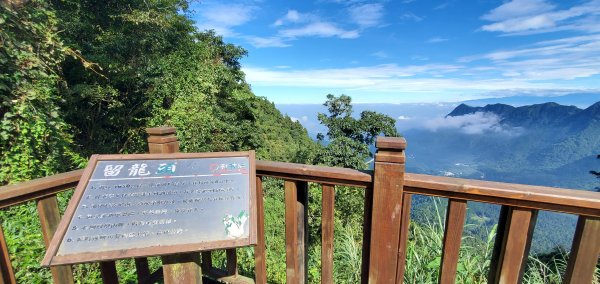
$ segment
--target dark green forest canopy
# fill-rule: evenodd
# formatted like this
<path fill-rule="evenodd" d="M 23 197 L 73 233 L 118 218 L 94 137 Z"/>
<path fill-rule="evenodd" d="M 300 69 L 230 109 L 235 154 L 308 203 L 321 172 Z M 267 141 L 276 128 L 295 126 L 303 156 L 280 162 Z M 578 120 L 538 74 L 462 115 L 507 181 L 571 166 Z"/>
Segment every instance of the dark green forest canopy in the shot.
<path fill-rule="evenodd" d="M 132 153 L 145 151 L 145 128 L 162 125 L 176 126 L 183 151 L 222 151 L 256 149 L 258 158 L 284 161 L 313 162 L 318 145 L 311 140 L 303 127 L 278 111 L 272 103 L 253 94 L 240 68 L 240 59 L 248 53 L 242 48 L 225 42 L 212 32 L 199 32 L 189 17 L 188 1 L 165 0 L 151 1 L 87 1 L 63 0 L 47 1 L 24 1 L 17 5 L 3 4 L 1 16 L 0 89 L 2 93 L 0 143 L 2 149 L 0 183 L 4 184 L 64 171 L 82 166 L 91 153 Z"/>

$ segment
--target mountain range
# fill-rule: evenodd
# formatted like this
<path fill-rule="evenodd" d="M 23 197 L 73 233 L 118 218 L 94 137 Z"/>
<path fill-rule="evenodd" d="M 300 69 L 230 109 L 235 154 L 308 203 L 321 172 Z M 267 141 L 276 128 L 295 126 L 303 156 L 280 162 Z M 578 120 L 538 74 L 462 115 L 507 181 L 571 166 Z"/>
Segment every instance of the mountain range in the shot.
<path fill-rule="evenodd" d="M 425 128 L 409 130 L 404 133 L 412 147 L 407 150 L 416 171 L 473 178 L 544 185 L 592 189 L 596 186 L 595 181 L 587 172 L 594 168 L 595 159 L 600 150 L 600 101 L 584 109 L 552 103 L 547 103 L 516 107 L 503 104 L 492 104 L 481 107 L 474 107 L 463 104 L 459 105 L 446 116 L 430 123 Z"/>
<path fill-rule="evenodd" d="M 397 128 L 408 141 L 406 166 L 408 172 L 505 182 L 572 188 L 582 190 L 596 190 L 600 183 L 589 171 L 600 170 L 600 159 L 596 158 L 600 151 L 600 94 L 571 94 L 557 97 L 518 96 L 467 101 L 460 103 L 411 104 L 353 104 L 355 117 L 363 110 L 377 111 L 395 118 Z M 543 252 L 558 246 L 569 247 L 577 216 L 541 211 L 534 236 L 533 251 Z M 321 104 L 306 105 L 276 105 L 279 109 L 301 123 L 312 137 L 326 130 L 316 119 L 318 112 L 327 112 Z M 469 202 L 469 220 L 484 220 L 489 229 L 498 218 L 499 206 Z M 415 198 L 414 214 L 417 219 L 431 211 L 425 198 Z M 556 231 L 557 226 L 562 228 L 561 232 Z"/>
<path fill-rule="evenodd" d="M 408 142 L 407 153 L 407 171 L 421 173 L 506 182 L 573 188 L 585 190 L 596 190 L 600 184 L 588 171 L 600 169 L 600 160 L 596 158 L 600 151 L 600 101 L 584 109 L 552 103 L 544 103 L 517 107 L 504 104 L 491 104 L 483 106 L 471 106 L 461 103 L 444 117 L 432 120 L 423 128 L 409 130 L 403 133 Z M 569 247 L 577 216 L 548 212 L 540 212 L 534 236 L 533 248 L 534 252 L 545 252 L 557 246 Z M 500 207 L 477 203 L 469 203 L 469 218 L 476 220 L 488 220 L 492 226 Z M 560 232 L 555 231 L 558 226 L 562 228 Z"/>

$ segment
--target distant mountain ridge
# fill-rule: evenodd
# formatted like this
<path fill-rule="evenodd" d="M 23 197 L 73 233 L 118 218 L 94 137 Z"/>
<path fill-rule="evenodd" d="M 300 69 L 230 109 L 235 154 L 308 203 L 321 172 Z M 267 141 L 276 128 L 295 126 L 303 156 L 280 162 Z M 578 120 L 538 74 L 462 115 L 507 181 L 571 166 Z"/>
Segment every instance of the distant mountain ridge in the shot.
<path fill-rule="evenodd" d="M 556 126 L 560 127 L 589 125 L 590 122 L 600 121 L 600 102 L 597 102 L 585 109 L 581 109 L 577 107 L 561 105 L 553 102 L 538 104 L 516 107 L 504 104 L 490 104 L 483 107 L 475 107 L 462 103 L 446 116 L 455 117 L 470 114 L 474 114 L 478 112 L 491 113 L 495 114 L 502 118 L 500 122 L 512 126 L 533 127 L 539 127 Z"/>
<path fill-rule="evenodd" d="M 585 109 L 549 102 L 545 103 L 516 107 L 504 104 L 491 104 L 484 106 L 470 106 L 462 103 L 448 113 L 443 121 L 439 122 L 443 127 L 428 129 L 413 129 L 403 133 L 412 146 L 406 152 L 414 158 L 406 165 L 415 171 L 435 174 L 446 173 L 469 178 L 481 178 L 501 181 L 587 189 L 591 190 L 597 185 L 597 181 L 587 174 L 596 161 L 595 156 L 600 153 L 600 102 L 594 103 Z M 470 127 L 480 127 L 485 130 L 477 133 L 466 131 Z M 475 115 L 479 113 L 496 115 L 497 118 L 490 120 L 489 116 Z M 570 175 L 564 176 L 567 171 Z"/>
<path fill-rule="evenodd" d="M 593 103 L 584 109 L 549 102 L 516 107 L 505 104 L 490 104 L 483 106 L 458 105 L 442 119 L 436 120 L 438 126 L 434 128 L 412 129 L 403 133 L 408 141 L 406 171 L 411 172 L 515 183 L 551 186 L 589 190 L 595 190 L 599 181 L 588 172 L 600 169 L 600 162 L 596 157 L 600 152 L 600 102 Z M 572 240 L 564 237 L 574 230 L 575 219 L 573 215 L 541 213 L 536 226 L 533 249 L 541 252 L 551 249 L 557 245 L 568 246 Z M 469 205 L 469 216 L 487 216 L 491 219 L 497 218 L 497 208 L 476 203 Z M 557 225 L 569 233 L 561 234 L 555 233 Z M 478 127 L 485 130 L 480 132 L 464 131 Z"/>
<path fill-rule="evenodd" d="M 600 92 L 586 92 L 584 93 L 573 93 L 557 96 L 544 96 L 522 95 L 509 96 L 494 98 L 479 99 L 463 101 L 463 103 L 473 106 L 481 106 L 498 103 L 516 106 L 520 106 L 536 104 L 542 104 L 548 102 L 552 102 L 563 105 L 574 105 L 581 108 L 584 108 L 589 106 L 596 102 L 600 101 Z"/>

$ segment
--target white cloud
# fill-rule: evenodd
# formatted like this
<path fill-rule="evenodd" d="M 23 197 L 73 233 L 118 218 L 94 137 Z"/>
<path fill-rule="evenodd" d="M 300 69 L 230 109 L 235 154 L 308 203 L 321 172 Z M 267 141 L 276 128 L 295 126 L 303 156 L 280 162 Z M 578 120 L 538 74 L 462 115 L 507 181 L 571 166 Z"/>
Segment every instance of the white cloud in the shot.
<path fill-rule="evenodd" d="M 307 37 L 311 36 L 322 37 L 336 37 L 346 39 L 350 39 L 359 37 L 358 31 L 354 30 L 346 30 L 338 27 L 334 24 L 329 22 L 314 22 L 298 28 L 292 28 L 280 30 L 279 34 L 284 37 L 290 38 Z"/>
<path fill-rule="evenodd" d="M 452 3 L 449 1 L 436 6 L 435 8 L 434 6 L 434 10 L 439 10 L 444 9 L 451 5 Z"/>
<path fill-rule="evenodd" d="M 436 118 L 425 122 L 424 127 L 429 130 L 434 132 L 447 129 L 452 130 L 457 130 L 463 133 L 472 135 L 490 133 L 497 133 L 511 135 L 519 135 L 522 131 L 522 129 L 503 125 L 501 122 L 501 117 L 493 113 L 483 112 L 476 112 L 476 113 L 459 116 L 449 116 L 442 118 Z"/>
<path fill-rule="evenodd" d="M 200 18 L 196 20 L 197 26 L 200 30 L 207 30 L 212 29 L 222 36 L 233 36 L 237 34 L 233 30 L 234 27 L 244 24 L 253 19 L 253 14 L 257 9 L 258 7 L 240 4 L 206 4 L 201 7 L 199 14 Z"/>
<path fill-rule="evenodd" d="M 550 4 L 543 0 L 515 0 L 505 3 L 498 7 L 492 10 L 481 18 L 490 21 L 502 21 L 515 18 L 520 17 L 535 15 L 553 10 L 555 7 L 554 5 Z"/>
<path fill-rule="evenodd" d="M 569 30 L 587 32 L 593 32 L 600 31 L 600 0 L 594 0 L 562 10 L 557 10 L 556 6 L 542 0 L 513 0 L 502 5 L 492 10 L 480 18 L 484 19 L 493 23 L 481 26 L 482 31 L 499 32 L 509 35 L 523 35 L 535 33 L 542 33 Z"/>
<path fill-rule="evenodd" d="M 380 59 L 385 59 L 389 57 L 389 55 L 383 51 L 378 51 L 373 53 L 370 55 Z"/>
<path fill-rule="evenodd" d="M 507 77 L 518 77 L 524 80 L 569 80 L 588 77 L 600 74 L 600 34 L 591 34 L 593 35 L 575 36 L 553 40 L 541 41 L 519 49 L 501 50 L 495 51 L 485 54 L 459 58 L 459 62 L 466 63 L 479 60 L 489 60 L 492 64 L 490 67 Z"/>
<path fill-rule="evenodd" d="M 300 88 L 311 88 L 344 89 L 350 91 L 382 92 L 399 94 L 404 93 L 426 93 L 435 94 L 452 92 L 456 93 L 463 92 L 485 92 L 510 89 L 561 89 L 559 84 L 544 82 L 530 82 L 521 78 L 510 78 L 482 79 L 474 77 L 464 78 L 453 78 L 449 75 L 445 78 L 436 78 L 436 75 L 451 74 L 461 72 L 466 67 L 455 65 L 429 64 L 421 65 L 400 66 L 393 64 L 382 64 L 373 66 L 330 69 L 289 70 L 279 70 L 251 67 L 243 68 L 248 82 L 254 86 L 280 86 Z"/>
<path fill-rule="evenodd" d="M 287 47 L 291 46 L 291 45 L 285 42 L 282 38 L 278 37 L 266 37 L 248 36 L 243 37 L 252 45 L 255 47 L 259 48 L 272 47 Z"/>
<path fill-rule="evenodd" d="M 411 118 L 407 116 L 401 115 L 402 116 L 398 116 L 397 119 L 400 120 L 410 120 Z"/>
<path fill-rule="evenodd" d="M 305 14 L 301 13 L 296 10 L 288 10 L 288 12 L 284 16 L 280 18 L 275 21 L 274 26 L 280 26 L 291 23 L 296 23 L 305 22 L 310 19 L 315 17 L 313 15 L 309 14 Z"/>
<path fill-rule="evenodd" d="M 429 39 L 428 38 L 427 43 L 438 43 L 448 41 L 448 39 L 439 37 L 434 37 Z"/>
<path fill-rule="evenodd" d="M 423 20 L 425 18 L 415 15 L 414 13 L 410 12 L 406 12 L 399 16 L 401 21 L 410 21 L 419 22 Z"/>
<path fill-rule="evenodd" d="M 353 6 L 348 9 L 352 21 L 357 24 L 362 28 L 372 27 L 380 25 L 383 16 L 384 8 L 383 4 L 379 3 L 372 3 L 370 4 L 365 4 Z"/>

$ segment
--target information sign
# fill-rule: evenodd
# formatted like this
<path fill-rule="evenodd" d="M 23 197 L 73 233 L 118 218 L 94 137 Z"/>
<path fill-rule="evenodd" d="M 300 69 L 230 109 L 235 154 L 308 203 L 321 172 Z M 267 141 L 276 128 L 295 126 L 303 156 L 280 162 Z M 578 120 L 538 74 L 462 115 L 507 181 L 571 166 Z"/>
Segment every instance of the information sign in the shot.
<path fill-rule="evenodd" d="M 78 185 L 42 263 L 46 266 L 108 260 L 135 257 L 171 254 L 222 248 L 230 248 L 256 244 L 255 172 L 254 152 L 151 154 L 129 155 L 93 155 Z"/>

